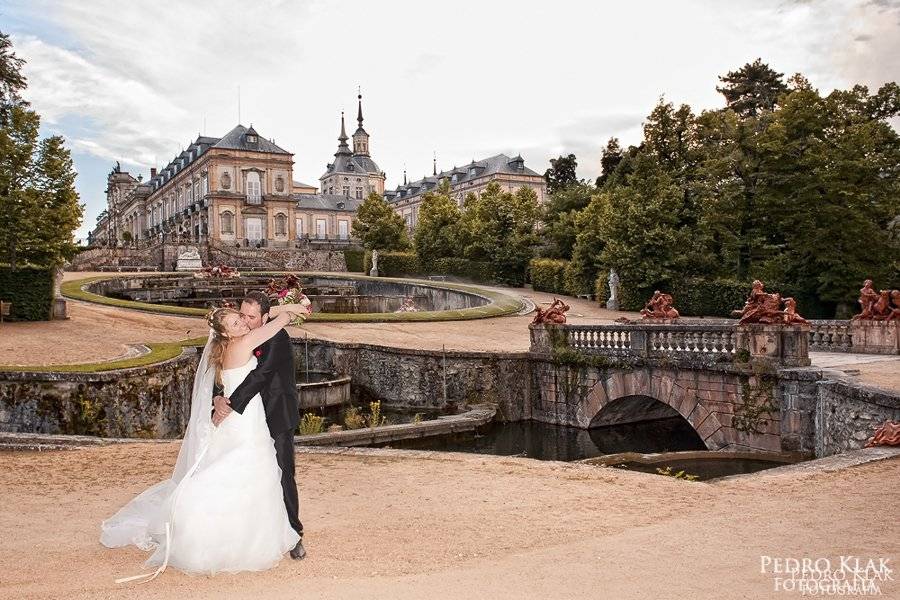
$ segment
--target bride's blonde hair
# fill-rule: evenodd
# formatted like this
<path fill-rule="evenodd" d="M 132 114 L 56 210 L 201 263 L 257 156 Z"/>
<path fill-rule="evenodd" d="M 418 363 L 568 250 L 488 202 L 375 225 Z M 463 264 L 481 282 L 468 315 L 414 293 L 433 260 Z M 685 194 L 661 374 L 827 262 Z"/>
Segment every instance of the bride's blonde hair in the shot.
<path fill-rule="evenodd" d="M 240 314 L 237 310 L 230 308 L 217 308 L 210 311 L 207 315 L 207 322 L 213 333 L 212 343 L 210 348 L 209 363 L 215 367 L 215 379 L 218 384 L 222 385 L 221 373 L 223 365 L 224 355 L 228 345 L 229 339 L 225 331 L 224 318 L 230 314 Z"/>

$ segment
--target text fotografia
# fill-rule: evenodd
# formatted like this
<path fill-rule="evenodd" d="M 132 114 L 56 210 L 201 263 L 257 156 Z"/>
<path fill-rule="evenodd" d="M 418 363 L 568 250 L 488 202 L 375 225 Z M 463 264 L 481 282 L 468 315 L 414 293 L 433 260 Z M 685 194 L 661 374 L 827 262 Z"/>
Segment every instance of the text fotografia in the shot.
<path fill-rule="evenodd" d="M 776 557 L 761 555 L 761 574 L 773 574 L 774 591 L 794 592 L 809 596 L 882 596 L 885 582 L 893 581 L 892 574 L 893 570 L 889 565 L 891 558 L 867 558 L 855 556 L 841 556 L 836 559 L 822 558 L 798 558 Z"/>

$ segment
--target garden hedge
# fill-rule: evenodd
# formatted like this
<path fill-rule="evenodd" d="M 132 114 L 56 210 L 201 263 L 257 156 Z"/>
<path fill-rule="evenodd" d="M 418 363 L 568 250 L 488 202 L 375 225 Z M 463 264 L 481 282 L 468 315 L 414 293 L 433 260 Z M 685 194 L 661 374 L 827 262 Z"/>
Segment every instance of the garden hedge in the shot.
<path fill-rule="evenodd" d="M 344 252 L 346 267 L 348 272 L 364 272 L 364 257 L 365 251 L 363 250 L 347 249 Z"/>
<path fill-rule="evenodd" d="M 26 265 L 13 270 L 7 265 L 0 265 L 0 300 L 12 303 L 10 320 L 31 321 L 40 321 L 49 320 L 51 316 L 53 297 L 53 285 L 56 269 Z"/>
<path fill-rule="evenodd" d="M 559 259 L 553 259 L 542 258 L 538 259 L 533 259 L 529 262 L 528 271 L 533 290 L 558 294 L 566 294 L 565 273 L 568 261 Z"/>

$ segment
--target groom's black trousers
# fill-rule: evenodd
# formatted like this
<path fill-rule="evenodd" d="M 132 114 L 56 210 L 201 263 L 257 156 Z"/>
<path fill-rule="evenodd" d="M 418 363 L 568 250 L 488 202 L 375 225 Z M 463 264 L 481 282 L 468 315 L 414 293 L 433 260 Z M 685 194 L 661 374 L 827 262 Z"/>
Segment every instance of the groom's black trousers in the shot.
<path fill-rule="evenodd" d="M 281 483 L 283 490 L 284 502 L 291 527 L 302 537 L 303 533 L 303 526 L 299 518 L 299 504 L 297 488 L 295 480 L 295 460 L 294 433 L 291 429 L 273 436 L 277 463 L 282 472 Z"/>

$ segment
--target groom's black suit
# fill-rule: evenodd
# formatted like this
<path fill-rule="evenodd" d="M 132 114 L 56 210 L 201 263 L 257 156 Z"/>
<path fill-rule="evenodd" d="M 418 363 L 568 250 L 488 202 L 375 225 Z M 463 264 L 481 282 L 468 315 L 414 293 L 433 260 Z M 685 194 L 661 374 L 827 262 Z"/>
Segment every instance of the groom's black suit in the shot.
<path fill-rule="evenodd" d="M 255 352 L 258 356 L 258 365 L 230 395 L 230 407 L 235 411 L 242 414 L 248 403 L 257 393 L 261 394 L 270 433 L 275 443 L 277 461 L 282 473 L 282 485 L 285 504 L 290 524 L 298 534 L 303 535 L 303 526 L 299 519 L 299 503 L 295 479 L 294 434 L 299 422 L 299 401 L 297 391 L 292 346 L 289 335 L 283 328 L 273 337 L 261 345 Z"/>

